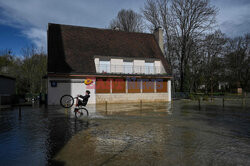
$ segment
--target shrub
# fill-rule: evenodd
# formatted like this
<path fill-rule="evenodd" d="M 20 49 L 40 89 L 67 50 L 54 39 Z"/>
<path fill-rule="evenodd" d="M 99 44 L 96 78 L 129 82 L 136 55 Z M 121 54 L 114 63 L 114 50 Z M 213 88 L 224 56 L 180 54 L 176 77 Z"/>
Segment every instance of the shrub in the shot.
<path fill-rule="evenodd" d="M 195 95 L 190 93 L 189 98 L 192 100 L 196 100 L 196 96 Z"/>
<path fill-rule="evenodd" d="M 208 101 L 209 99 L 208 95 L 204 95 L 203 97 L 203 101 Z"/>

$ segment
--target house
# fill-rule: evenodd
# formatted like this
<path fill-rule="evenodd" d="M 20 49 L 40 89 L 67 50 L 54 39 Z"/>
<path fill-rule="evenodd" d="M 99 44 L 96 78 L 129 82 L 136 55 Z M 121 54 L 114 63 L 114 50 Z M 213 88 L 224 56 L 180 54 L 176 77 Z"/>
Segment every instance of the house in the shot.
<path fill-rule="evenodd" d="M 58 105 L 62 95 L 69 94 L 74 97 L 80 94 L 84 94 L 86 89 L 92 93 L 88 103 L 102 103 L 106 102 L 111 103 L 150 101 L 171 101 L 171 77 L 170 68 L 163 54 L 163 29 L 157 28 L 153 34 L 128 32 L 121 31 L 117 30 L 93 28 L 49 23 L 47 35 L 48 37 L 48 105 Z"/>
<path fill-rule="evenodd" d="M 16 79 L 8 76 L 0 75 L 0 105 L 8 105 L 12 104 L 12 99 L 13 97 L 11 96 L 15 95 L 16 92 L 15 87 Z"/>

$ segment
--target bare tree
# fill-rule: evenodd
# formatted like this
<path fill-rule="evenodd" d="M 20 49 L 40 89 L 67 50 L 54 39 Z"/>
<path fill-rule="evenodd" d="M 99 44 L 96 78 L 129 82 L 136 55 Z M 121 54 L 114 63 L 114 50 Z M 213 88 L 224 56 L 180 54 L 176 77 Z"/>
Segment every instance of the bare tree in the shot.
<path fill-rule="evenodd" d="M 185 78 L 187 69 L 192 50 L 193 45 L 198 41 L 203 34 L 212 28 L 215 22 L 215 18 L 217 11 L 215 7 L 210 5 L 210 0 L 172 0 L 170 5 L 167 0 L 147 0 L 142 10 L 145 18 L 154 27 L 159 25 L 163 27 L 165 31 L 166 41 L 165 39 L 166 45 L 167 56 L 171 64 L 178 62 L 178 70 L 180 77 L 180 90 L 184 92 Z"/>
<path fill-rule="evenodd" d="M 229 40 L 228 47 L 229 52 L 225 56 L 225 65 L 227 69 L 228 69 L 226 74 L 228 81 L 229 82 L 230 82 L 232 87 L 236 88 L 238 82 L 244 90 L 249 90 L 250 78 L 250 34 L 247 34 L 243 37 L 239 37 L 232 39 Z"/>
<path fill-rule="evenodd" d="M 43 89 L 44 85 L 44 81 L 42 81 L 43 75 L 44 77 L 47 73 L 47 57 L 43 50 L 44 49 L 38 49 L 33 46 L 27 46 L 21 50 L 21 54 L 20 56 L 16 56 L 12 54 L 11 50 L 8 49 L 4 50 L 0 50 L 0 74 L 2 74 L 16 78 L 16 90 L 17 94 L 22 94 L 22 95 L 26 93 L 36 94 L 41 92 L 42 93 L 46 93 L 46 89 Z"/>
<path fill-rule="evenodd" d="M 203 62 L 202 69 L 203 73 L 204 83 L 206 85 L 206 89 L 208 89 L 209 87 L 211 94 L 212 92 L 213 94 L 215 85 L 219 83 L 219 82 L 223 82 L 224 68 L 223 64 L 224 58 L 223 60 L 223 55 L 225 52 L 225 45 L 227 40 L 224 34 L 219 31 L 214 31 L 216 32 L 206 35 L 202 47 L 203 51 L 202 58 Z"/>
<path fill-rule="evenodd" d="M 149 26 L 148 27 L 150 31 L 152 31 L 160 26 L 163 27 L 165 36 L 165 50 L 166 55 L 165 55 L 171 66 L 173 65 L 172 62 L 174 61 L 173 52 L 172 52 L 174 49 L 173 45 L 174 42 L 171 35 L 170 28 L 171 27 L 170 20 L 169 5 L 168 0 L 147 0 L 145 4 L 144 5 L 144 9 L 143 7 L 142 12 L 146 20 L 150 22 Z"/>
<path fill-rule="evenodd" d="M 121 30 L 128 32 L 142 32 L 143 30 L 143 17 L 139 14 L 130 9 L 128 10 L 123 9 L 119 11 L 117 17 L 111 21 L 109 26 L 111 29 L 118 28 Z"/>
<path fill-rule="evenodd" d="M 28 87 L 27 91 L 32 94 L 42 92 L 46 91 L 41 88 L 43 87 L 42 85 L 43 81 L 42 80 L 43 76 L 45 76 L 47 72 L 47 57 L 45 53 L 41 50 L 38 49 L 33 46 L 29 46 L 31 47 L 26 47 L 22 49 L 22 61 L 21 70 L 23 79 L 25 80 Z"/>
<path fill-rule="evenodd" d="M 153 31 L 160 26 L 164 29 L 164 50 L 165 56 L 167 60 L 171 67 L 171 71 L 174 76 L 174 78 L 178 78 L 178 69 L 177 58 L 175 55 L 177 42 L 173 38 L 172 32 L 170 30 L 171 25 L 170 22 L 171 16 L 170 18 L 170 13 L 169 4 L 170 6 L 169 0 L 147 0 L 145 4 L 144 3 L 144 8 L 141 9 L 144 17 L 150 24 L 148 24 L 149 31 Z M 173 86 L 176 90 L 176 85 L 177 83 L 174 79 L 173 84 Z"/>
<path fill-rule="evenodd" d="M 12 55 L 12 51 L 9 49 L 3 49 L 5 50 L 0 50 L 0 74 L 9 74 L 10 67 L 14 65 L 13 64 L 14 59 Z"/>

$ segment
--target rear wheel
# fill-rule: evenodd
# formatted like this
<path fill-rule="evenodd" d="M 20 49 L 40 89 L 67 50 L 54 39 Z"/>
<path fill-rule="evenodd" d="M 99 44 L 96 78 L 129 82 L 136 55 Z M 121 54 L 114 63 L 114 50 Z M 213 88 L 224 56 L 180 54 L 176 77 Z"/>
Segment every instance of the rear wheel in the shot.
<path fill-rule="evenodd" d="M 74 98 L 70 95 L 65 95 L 61 97 L 60 102 L 61 106 L 65 108 L 69 108 L 73 106 L 74 102 Z"/>
<path fill-rule="evenodd" d="M 75 111 L 75 117 L 78 118 L 82 117 L 87 116 L 89 115 L 88 110 L 85 108 L 75 108 L 74 113 Z"/>

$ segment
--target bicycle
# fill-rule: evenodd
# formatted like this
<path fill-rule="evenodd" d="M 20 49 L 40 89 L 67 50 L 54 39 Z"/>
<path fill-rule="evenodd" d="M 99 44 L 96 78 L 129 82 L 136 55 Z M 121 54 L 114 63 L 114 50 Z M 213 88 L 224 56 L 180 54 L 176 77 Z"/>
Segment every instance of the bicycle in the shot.
<path fill-rule="evenodd" d="M 78 99 L 78 97 L 74 97 L 74 98 L 70 95 L 63 95 L 60 100 L 60 105 L 65 108 L 71 108 L 74 104 L 74 100 L 77 99 Z M 89 116 L 89 113 L 86 107 L 84 106 L 78 106 L 74 109 L 75 115 L 75 117 L 78 118 L 84 115 Z"/>

